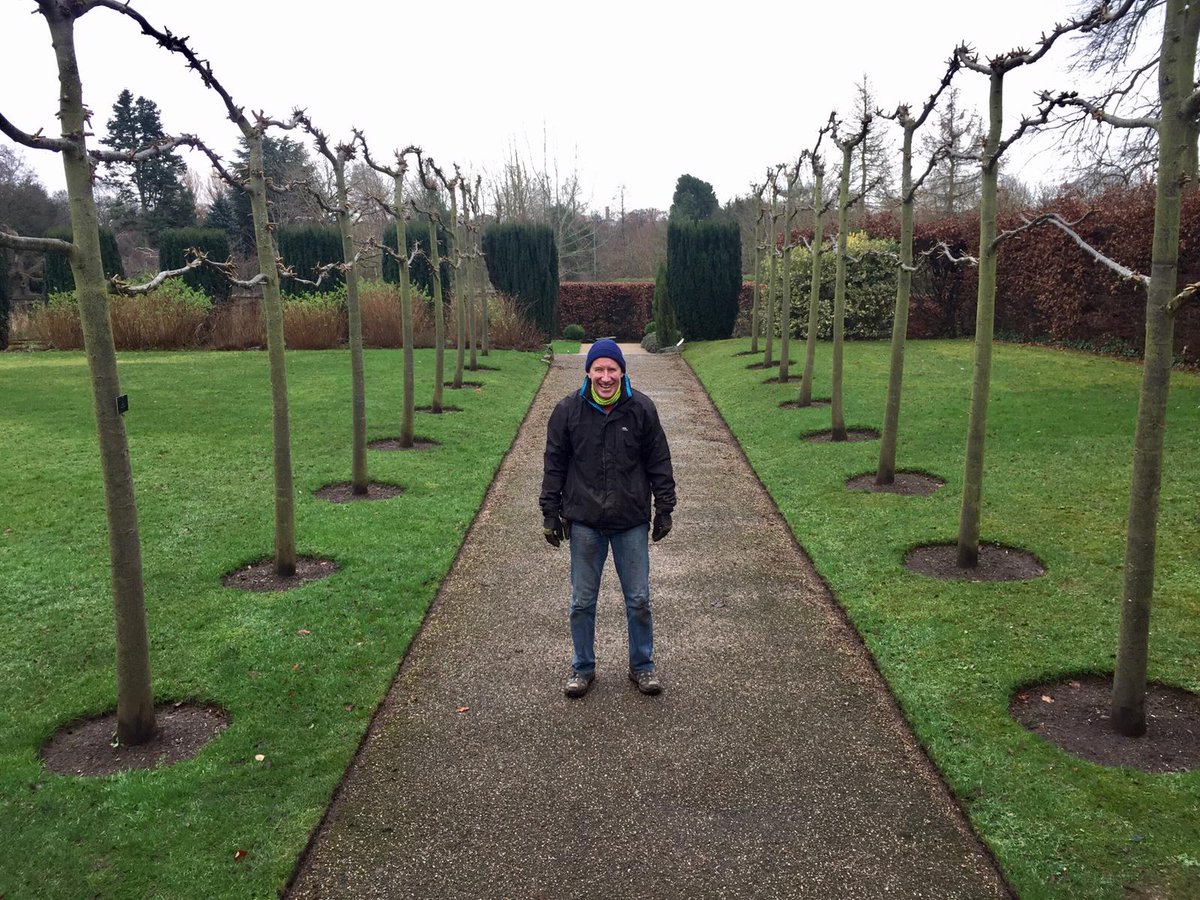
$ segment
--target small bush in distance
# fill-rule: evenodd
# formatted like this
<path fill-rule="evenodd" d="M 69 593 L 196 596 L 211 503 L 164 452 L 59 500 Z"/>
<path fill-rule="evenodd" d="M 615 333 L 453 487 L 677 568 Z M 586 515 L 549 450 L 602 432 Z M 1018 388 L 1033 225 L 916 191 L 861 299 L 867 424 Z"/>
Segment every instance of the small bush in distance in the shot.
<path fill-rule="evenodd" d="M 585 331 L 582 325 L 573 323 L 566 326 L 563 330 L 563 337 L 565 340 L 582 341 L 585 336 Z"/>
<path fill-rule="evenodd" d="M 334 292 L 298 295 L 285 301 L 283 308 L 283 318 L 285 345 L 290 349 L 330 349 L 345 343 L 347 327 L 345 304 L 345 288 L 342 284 Z"/>
<path fill-rule="evenodd" d="M 646 323 L 644 330 L 644 334 L 648 334 L 656 332 L 657 324 L 654 320 L 651 320 Z"/>

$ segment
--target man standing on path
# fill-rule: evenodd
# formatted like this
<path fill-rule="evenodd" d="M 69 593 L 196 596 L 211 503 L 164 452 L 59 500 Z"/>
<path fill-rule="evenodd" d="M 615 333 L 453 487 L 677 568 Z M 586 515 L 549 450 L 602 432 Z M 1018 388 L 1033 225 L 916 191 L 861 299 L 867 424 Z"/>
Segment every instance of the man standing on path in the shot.
<path fill-rule="evenodd" d="M 669 447 L 654 403 L 644 394 L 631 388 L 622 351 L 614 341 L 605 339 L 592 344 L 585 361 L 586 377 L 580 390 L 559 401 L 549 418 L 540 504 L 543 513 L 545 539 L 556 548 L 564 537 L 569 539 L 571 562 L 570 628 L 574 649 L 571 670 L 563 692 L 576 699 L 586 694 L 595 678 L 595 616 L 601 576 L 610 545 L 625 600 L 629 643 L 629 677 L 644 694 L 658 694 L 663 689 L 653 661 L 653 626 L 650 606 L 648 535 L 656 542 L 668 534 L 676 498 Z M 650 530 L 652 493 L 656 510 Z"/>

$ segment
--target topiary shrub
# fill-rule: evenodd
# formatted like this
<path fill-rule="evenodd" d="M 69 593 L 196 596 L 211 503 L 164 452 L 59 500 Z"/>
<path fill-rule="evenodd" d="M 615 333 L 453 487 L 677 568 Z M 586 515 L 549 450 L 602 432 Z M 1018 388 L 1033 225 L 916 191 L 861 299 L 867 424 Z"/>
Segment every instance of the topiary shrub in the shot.
<path fill-rule="evenodd" d="M 696 221 L 679 220 L 669 222 L 666 273 L 666 299 L 674 310 L 679 331 L 689 340 L 712 340 L 730 337 L 737 316 L 739 291 L 742 283 L 740 228 L 736 222 L 706 220 Z"/>
<path fill-rule="evenodd" d="M 47 297 L 53 294 L 75 291 L 75 284 L 67 256 L 63 253 L 49 251 L 44 254 L 43 277 L 43 295 Z M 101 227 L 99 231 L 101 255 L 103 268 L 106 278 L 125 275 L 123 264 L 115 233 L 109 229 Z M 72 242 L 71 229 L 59 229 L 47 230 L 46 237 Z"/>
<path fill-rule="evenodd" d="M 656 331 L 656 327 L 657 323 L 653 320 L 651 320 L 646 323 L 644 330 L 644 334 L 648 334 Z"/>
<path fill-rule="evenodd" d="M 557 334 L 557 304 L 559 292 L 558 256 L 553 229 L 547 225 L 520 223 L 501 223 L 490 227 L 484 234 L 482 243 L 490 280 L 497 290 L 515 297 L 535 325 L 547 336 Z"/>
<path fill-rule="evenodd" d="M 210 259 L 216 262 L 223 262 L 229 259 L 230 253 L 228 235 L 222 230 L 214 228 L 171 228 L 162 230 L 159 236 L 159 267 L 164 270 L 182 268 L 189 260 L 187 251 L 192 247 L 205 252 Z M 187 285 L 201 291 L 217 302 L 227 301 L 231 295 L 232 283 L 220 272 L 210 267 L 202 266 L 185 274 L 182 278 Z"/>
<path fill-rule="evenodd" d="M 576 324 L 569 324 L 563 330 L 563 336 L 564 340 L 581 341 L 585 338 L 585 331 L 582 325 Z"/>

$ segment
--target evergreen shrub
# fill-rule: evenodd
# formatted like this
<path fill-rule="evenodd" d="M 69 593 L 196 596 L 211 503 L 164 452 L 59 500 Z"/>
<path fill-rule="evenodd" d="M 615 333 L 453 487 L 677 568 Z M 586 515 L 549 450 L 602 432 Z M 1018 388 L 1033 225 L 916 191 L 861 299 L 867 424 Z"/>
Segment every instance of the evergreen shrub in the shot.
<path fill-rule="evenodd" d="M 66 254 L 48 251 L 44 255 L 43 278 L 43 294 L 47 297 L 52 294 L 73 291 L 76 287 Z M 109 229 L 101 227 L 99 231 L 101 255 L 103 268 L 106 278 L 125 275 L 123 264 L 115 233 Z M 69 228 L 50 229 L 45 236 L 71 242 L 73 237 Z"/>
<path fill-rule="evenodd" d="M 557 250 L 553 229 L 547 225 L 520 223 L 501 223 L 490 227 L 483 235 L 483 247 L 490 280 L 497 290 L 514 297 L 527 316 L 545 336 L 551 337 L 557 333 L 557 304 L 559 293 L 559 275 Z"/>
<path fill-rule="evenodd" d="M 740 228 L 736 222 L 707 220 L 693 221 L 680 219 L 668 222 L 667 263 L 666 267 L 667 299 L 674 310 L 679 331 L 690 341 L 728 338 L 731 334 L 738 311 L 738 297 L 742 282 Z"/>
<path fill-rule="evenodd" d="M 573 341 L 581 341 L 585 338 L 586 333 L 582 325 L 573 323 L 566 326 L 563 330 L 563 339 Z"/>

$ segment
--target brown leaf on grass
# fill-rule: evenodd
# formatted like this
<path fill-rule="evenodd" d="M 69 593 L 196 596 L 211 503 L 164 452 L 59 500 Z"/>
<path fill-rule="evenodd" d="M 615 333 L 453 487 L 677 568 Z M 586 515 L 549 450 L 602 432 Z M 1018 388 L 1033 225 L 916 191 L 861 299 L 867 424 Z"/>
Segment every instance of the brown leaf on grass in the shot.
<path fill-rule="evenodd" d="M 293 672 L 298 670 L 300 668 L 300 664 L 298 662 L 293 665 L 292 670 Z"/>
<path fill-rule="evenodd" d="M 1054 702 L 1053 698 L 1049 695 L 1044 694 L 1040 696 L 1043 703 L 1052 703 Z"/>
<path fill-rule="evenodd" d="M 462 714 L 468 712 L 470 708 L 469 706 L 461 706 L 456 709 L 456 713 Z"/>
<path fill-rule="evenodd" d="M 1081 681 L 1073 680 L 1069 682 L 1070 688 L 1077 690 L 1081 688 Z"/>
<path fill-rule="evenodd" d="M 1017 699 L 1022 702 L 1027 702 L 1030 696 L 1028 692 L 1021 692 L 1017 694 Z"/>
<path fill-rule="evenodd" d="M 248 851 L 239 848 L 234 851 L 233 857 L 235 861 L 240 861 L 248 856 Z"/>
<path fill-rule="evenodd" d="M 311 634 L 310 630 L 301 628 L 297 631 L 297 635 L 302 636 L 308 636 Z"/>

